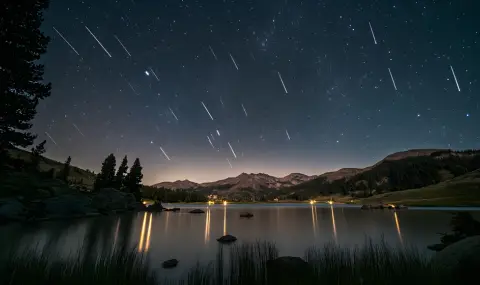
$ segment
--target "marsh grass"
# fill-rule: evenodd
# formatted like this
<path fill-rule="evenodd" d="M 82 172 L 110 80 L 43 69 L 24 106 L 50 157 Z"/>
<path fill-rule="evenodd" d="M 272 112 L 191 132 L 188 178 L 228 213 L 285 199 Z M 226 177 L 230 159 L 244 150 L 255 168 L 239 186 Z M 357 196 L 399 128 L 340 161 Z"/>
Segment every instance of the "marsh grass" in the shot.
<path fill-rule="evenodd" d="M 64 285 L 93 284 L 110 285 L 108 284 L 163 285 L 167 284 L 178 285 L 273 285 L 267 274 L 267 261 L 278 257 L 278 251 L 274 243 L 264 242 L 248 243 L 229 246 L 221 246 L 214 261 L 205 265 L 198 263 L 179 280 L 167 280 L 156 275 L 143 256 L 134 250 L 128 251 L 119 251 L 108 254 L 105 253 L 95 260 L 76 257 L 69 259 L 50 258 L 46 255 L 28 251 L 21 253 L 11 254 L 1 266 L 0 278 L 1 284 L 17 285 L 46 284 Z M 343 248 L 333 244 L 327 244 L 322 247 L 312 247 L 306 250 L 304 258 L 308 263 L 307 267 L 309 274 L 303 276 L 302 281 L 292 283 L 285 280 L 285 284 L 332 284 L 365 285 L 388 284 L 439 284 L 444 283 L 434 279 L 435 274 L 427 259 L 420 254 L 413 248 L 391 248 L 384 242 L 373 242 L 367 238 L 363 246 L 354 248 Z M 275 281 L 275 285 L 284 283 Z"/>

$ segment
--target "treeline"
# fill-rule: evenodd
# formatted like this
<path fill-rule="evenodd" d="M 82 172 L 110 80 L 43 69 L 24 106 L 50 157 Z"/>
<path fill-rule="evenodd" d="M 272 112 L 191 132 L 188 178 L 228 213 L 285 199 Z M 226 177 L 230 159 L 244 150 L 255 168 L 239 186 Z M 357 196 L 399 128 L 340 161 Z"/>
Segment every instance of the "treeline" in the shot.
<path fill-rule="evenodd" d="M 371 169 L 358 174 L 348 179 L 341 179 L 330 182 L 328 182 L 324 176 L 287 189 L 283 189 L 282 192 L 287 195 L 289 199 L 307 199 L 314 196 L 323 195 L 325 196 L 340 193 L 345 195 L 362 196 L 369 196 L 380 193 L 425 187 L 455 177 L 462 175 L 480 168 L 480 151 L 476 150 L 468 150 L 460 152 L 452 151 L 443 151 L 435 152 L 428 156 L 410 157 L 399 160 L 388 160 L 382 162 Z"/>
<path fill-rule="evenodd" d="M 148 186 L 143 186 L 142 190 L 142 194 L 144 198 L 148 198 L 153 200 L 162 202 L 167 203 L 177 203 L 198 202 L 207 202 L 208 200 L 207 196 L 198 191 L 186 190 L 174 190 L 163 188 L 159 188 Z"/>
<path fill-rule="evenodd" d="M 127 175 L 128 167 L 128 160 L 126 155 L 116 171 L 116 159 L 114 155 L 110 153 L 102 164 L 100 173 L 96 175 L 93 191 L 97 191 L 103 188 L 114 188 L 126 192 L 132 193 L 139 202 L 141 199 L 141 192 L 142 186 L 141 182 L 143 178 L 142 167 L 138 158 L 136 158 Z"/>

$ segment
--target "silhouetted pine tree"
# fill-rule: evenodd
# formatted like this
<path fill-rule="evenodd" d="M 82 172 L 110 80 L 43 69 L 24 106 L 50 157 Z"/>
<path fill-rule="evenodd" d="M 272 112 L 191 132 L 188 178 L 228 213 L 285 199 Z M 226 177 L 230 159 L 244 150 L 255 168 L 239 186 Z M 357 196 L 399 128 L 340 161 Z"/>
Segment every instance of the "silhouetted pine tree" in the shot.
<path fill-rule="evenodd" d="M 102 164 L 102 167 L 100 172 L 96 177 L 94 184 L 94 190 L 98 190 L 103 188 L 114 187 L 115 185 L 115 174 L 116 160 L 114 155 L 110 154 L 104 161 Z"/>
<path fill-rule="evenodd" d="M 124 184 L 124 182 L 128 168 L 128 161 L 127 156 L 125 156 L 122 161 L 117 171 L 115 179 L 115 188 L 120 190 L 123 188 Z"/>
<path fill-rule="evenodd" d="M 37 170 L 38 167 L 41 159 L 41 157 L 46 151 L 45 149 L 46 139 L 39 144 L 31 149 L 31 162 L 32 168 L 33 170 Z"/>
<path fill-rule="evenodd" d="M 43 82 L 44 66 L 35 62 L 45 53 L 49 39 L 39 30 L 43 19 L 43 10 L 48 7 L 49 0 L 31 0 L 27 1 L 9 0 L 1 0 L 0 5 L 0 39 L 2 54 L 0 58 L 0 152 L 3 162 L 6 160 L 6 149 L 14 146 L 27 147 L 32 145 L 36 135 L 29 132 L 32 126 L 31 122 L 36 114 L 36 108 L 39 102 L 50 95 L 51 85 Z"/>
<path fill-rule="evenodd" d="M 68 178 L 70 173 L 71 157 L 69 156 L 65 162 L 64 164 L 63 175 L 63 180 L 67 182 L 68 182 Z"/>
<path fill-rule="evenodd" d="M 126 177 L 124 183 L 124 185 L 127 191 L 128 191 L 134 195 L 137 201 L 141 201 L 141 191 L 140 191 L 142 186 L 141 182 L 143 178 L 142 169 L 142 167 L 138 158 L 136 158 L 130 170 L 130 171 Z"/>

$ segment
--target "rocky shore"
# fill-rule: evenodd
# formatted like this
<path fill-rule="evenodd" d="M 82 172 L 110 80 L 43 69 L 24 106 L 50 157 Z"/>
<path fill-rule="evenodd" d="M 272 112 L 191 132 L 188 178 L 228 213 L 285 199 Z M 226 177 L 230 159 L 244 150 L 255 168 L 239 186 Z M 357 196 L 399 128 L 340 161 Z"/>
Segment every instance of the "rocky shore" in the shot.
<path fill-rule="evenodd" d="M 140 202 L 137 202 L 133 194 L 123 192 L 110 188 L 106 188 L 93 193 L 81 193 L 83 192 L 65 194 L 41 199 L 31 200 L 21 196 L 12 198 L 0 199 L 0 224 L 11 222 L 29 222 L 60 219 L 65 219 L 89 217 L 101 215 L 106 215 L 131 211 L 146 211 L 147 209 L 153 211 L 161 211 L 163 208 L 160 203 L 154 205 L 148 208 Z"/>

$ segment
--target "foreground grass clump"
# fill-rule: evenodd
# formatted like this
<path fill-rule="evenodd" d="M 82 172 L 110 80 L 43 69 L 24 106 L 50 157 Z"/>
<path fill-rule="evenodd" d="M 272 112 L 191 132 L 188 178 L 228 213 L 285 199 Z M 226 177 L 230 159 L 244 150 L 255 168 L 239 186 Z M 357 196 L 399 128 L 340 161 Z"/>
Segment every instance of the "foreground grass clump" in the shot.
<path fill-rule="evenodd" d="M 259 285 L 296 284 L 300 285 L 327 284 L 369 285 L 384 284 L 449 284 L 447 280 L 437 280 L 435 272 L 431 266 L 429 260 L 423 257 L 414 249 L 392 248 L 384 243 L 374 243 L 368 239 L 364 246 L 351 249 L 328 244 L 321 248 L 309 248 L 303 259 L 308 262 L 302 269 L 300 274 L 275 270 L 268 261 L 278 257 L 278 251 L 274 244 L 266 242 L 220 247 L 216 259 L 208 265 L 198 264 L 191 269 L 179 280 L 167 280 L 156 275 L 142 256 L 134 251 L 125 253 L 117 252 L 103 256 L 93 261 L 86 262 L 80 257 L 68 260 L 63 260 L 50 262 L 46 255 L 37 255 L 30 252 L 10 256 L 1 265 L 0 284 L 53 284 L 58 285 L 69 284 L 122 284 L 151 285 L 155 284 L 212 285 Z"/>
<path fill-rule="evenodd" d="M 74 259 L 64 260 L 60 260 L 50 261 L 47 255 L 39 255 L 32 251 L 27 251 L 22 253 L 10 255 L 5 262 L 0 265 L 0 284 L 19 285 L 42 284 L 61 285 L 100 284 L 104 285 L 115 284 L 127 284 L 150 285 L 158 284 L 155 276 L 149 268 L 148 263 L 145 262 L 142 256 L 133 251 L 122 254 L 119 252 L 109 255 L 102 256 L 92 261 L 84 262 L 80 256 Z"/>

